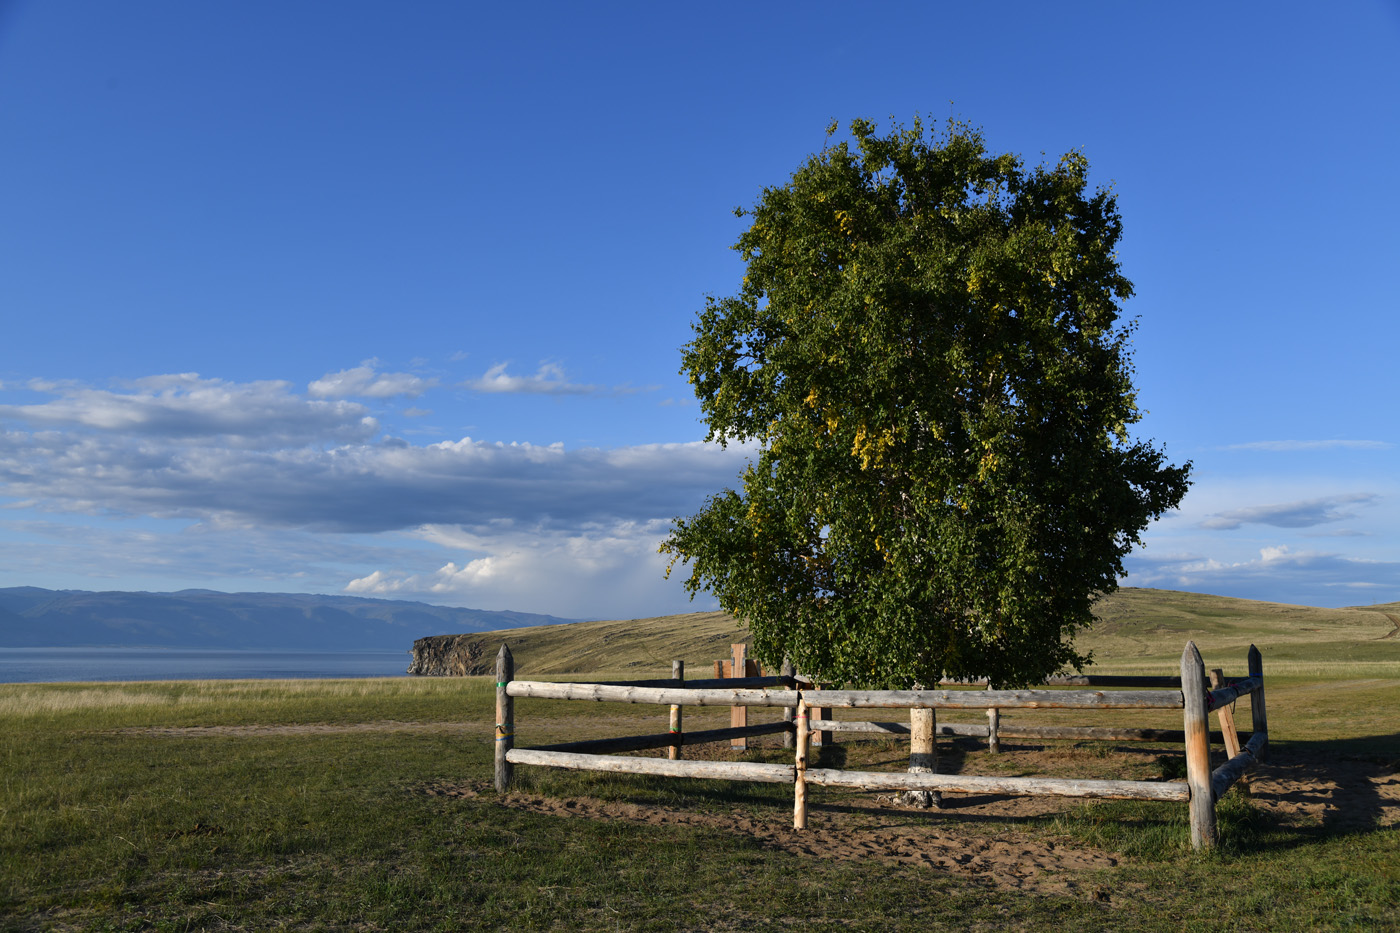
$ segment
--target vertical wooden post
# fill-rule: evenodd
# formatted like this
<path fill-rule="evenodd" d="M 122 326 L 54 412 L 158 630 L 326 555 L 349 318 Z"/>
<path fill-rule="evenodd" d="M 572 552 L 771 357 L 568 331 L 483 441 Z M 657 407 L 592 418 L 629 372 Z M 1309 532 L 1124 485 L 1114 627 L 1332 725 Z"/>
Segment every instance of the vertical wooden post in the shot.
<path fill-rule="evenodd" d="M 832 709 L 828 707 L 818 707 L 809 711 L 810 727 L 810 733 L 814 744 L 821 747 L 836 744 L 836 733 L 822 728 L 822 723 L 832 721 Z"/>
<path fill-rule="evenodd" d="M 747 645 L 743 643 L 735 643 L 731 645 L 732 659 L 731 676 L 735 678 L 745 677 L 747 665 Z M 748 725 L 748 708 L 744 706 L 731 707 L 731 727 L 744 727 Z M 731 740 L 731 748 L 737 750 L 748 750 L 748 738 L 737 738 Z"/>
<path fill-rule="evenodd" d="M 992 754 L 1000 753 L 999 727 L 1000 721 L 1000 712 L 998 707 L 989 707 L 987 711 L 988 727 L 988 751 Z M 987 686 L 987 690 L 993 690 L 995 685 L 989 680 Z"/>
<path fill-rule="evenodd" d="M 936 714 L 933 708 L 910 708 L 910 744 L 909 773 L 938 773 L 938 756 L 936 738 Z M 903 799 L 919 807 L 942 806 L 941 793 L 923 790 L 906 792 Z M 917 683 L 913 689 L 923 689 Z"/>
<path fill-rule="evenodd" d="M 794 807 L 794 830 L 806 829 L 807 819 L 807 808 L 805 774 L 807 768 L 809 729 L 809 713 L 805 699 L 800 699 L 796 711 Z"/>
<path fill-rule="evenodd" d="M 504 793 L 511 783 L 513 768 L 505 756 L 513 746 L 514 738 L 513 698 L 507 694 L 507 685 L 513 680 L 514 670 L 513 657 L 507 645 L 503 642 L 496 659 L 496 715 L 494 776 L 496 791 Z"/>
<path fill-rule="evenodd" d="M 1216 710 L 1217 716 L 1220 726 L 1227 761 L 1239 754 L 1241 749 L 1233 714 L 1235 704 L 1232 702 Z M 1226 684 L 1222 669 L 1211 669 L 1210 674 L 1210 685 L 1213 690 L 1223 688 Z M 1241 782 L 1246 779 L 1242 775 Z"/>
<path fill-rule="evenodd" d="M 1216 843 L 1217 832 L 1209 755 L 1209 726 L 1203 663 L 1195 642 L 1188 641 L 1181 660 L 1181 678 L 1184 703 L 1184 720 L 1187 781 L 1190 793 L 1189 801 L 1191 841 L 1194 848 L 1212 848 Z"/>
<path fill-rule="evenodd" d="M 669 732 L 676 738 L 676 743 L 668 747 L 668 758 L 672 760 L 678 760 L 681 756 L 680 738 L 683 733 L 683 720 L 682 705 L 670 705 L 670 713 Z M 684 678 L 684 661 L 678 659 L 672 661 L 672 679 L 680 681 L 683 686 Z"/>
<path fill-rule="evenodd" d="M 793 677 L 795 673 L 795 667 L 790 659 L 784 658 L 781 668 L 782 677 Z M 790 750 L 795 747 L 795 736 L 793 731 L 783 733 L 783 747 Z M 795 711 L 790 707 L 784 707 L 782 711 L 783 721 L 787 723 L 794 723 Z"/>
<path fill-rule="evenodd" d="M 1248 655 L 1248 663 L 1249 675 L 1260 679 L 1260 686 L 1251 695 L 1252 727 L 1255 734 L 1264 734 L 1265 742 L 1257 757 L 1260 762 L 1266 760 L 1268 755 L 1267 740 L 1268 730 L 1263 681 L 1262 656 L 1257 647 L 1251 645 Z"/>

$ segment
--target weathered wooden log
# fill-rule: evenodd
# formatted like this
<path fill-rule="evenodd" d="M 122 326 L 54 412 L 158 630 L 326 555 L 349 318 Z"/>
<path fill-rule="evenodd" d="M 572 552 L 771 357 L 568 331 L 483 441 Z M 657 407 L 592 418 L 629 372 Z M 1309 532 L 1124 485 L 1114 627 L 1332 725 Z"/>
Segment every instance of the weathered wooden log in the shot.
<path fill-rule="evenodd" d="M 683 735 L 683 706 L 673 704 L 670 708 L 669 731 L 672 735 L 678 737 Z M 684 683 L 684 660 L 677 659 L 672 661 L 672 679 Z M 668 751 L 668 758 L 672 760 L 679 760 L 681 756 L 682 741 L 671 742 Z"/>
<path fill-rule="evenodd" d="M 676 734 L 669 733 L 590 740 L 535 746 L 533 750 L 602 754 L 631 751 L 728 741 L 742 737 L 753 737 L 788 732 L 792 728 L 788 723 L 772 722 L 737 728 L 733 727 Z"/>
<path fill-rule="evenodd" d="M 513 703 L 508 687 L 513 678 L 514 670 L 513 657 L 506 644 L 502 643 L 496 659 L 496 718 L 494 772 L 495 789 L 503 794 L 511 783 L 512 771 L 508 755 L 514 744 L 514 726 Z"/>
<path fill-rule="evenodd" d="M 1204 666 L 1195 642 L 1188 641 L 1181 659 L 1184 707 L 1183 713 L 1187 770 L 1187 784 L 1190 790 L 1189 810 L 1192 846 L 1196 848 L 1212 848 L 1216 843 L 1216 823 L 1212 790 L 1209 751 L 1207 694 L 1203 686 L 1195 686 L 1204 680 Z"/>
<path fill-rule="evenodd" d="M 905 735 L 910 734 L 910 724 L 906 722 L 881 722 L 834 720 L 826 720 L 821 723 L 821 729 L 831 732 Z M 937 735 L 944 736 L 965 735 L 970 736 L 985 737 L 987 733 L 987 726 L 959 723 L 934 722 L 934 730 Z"/>
<path fill-rule="evenodd" d="M 800 701 L 795 712 L 796 731 L 795 739 L 794 786 L 794 830 L 805 830 L 807 821 L 806 780 L 809 739 L 809 714 L 805 701 Z"/>
<path fill-rule="evenodd" d="M 510 683 L 508 690 L 510 695 L 548 699 L 589 700 L 602 702 L 647 703 L 662 705 L 731 706 L 767 706 L 774 707 L 797 706 L 798 691 L 776 691 L 752 689 L 707 689 L 688 686 L 684 688 L 652 688 L 579 683 L 562 683 L 518 680 Z"/>
<path fill-rule="evenodd" d="M 1100 741 L 1137 741 L 1171 743 L 1182 743 L 1185 739 L 1184 730 L 1139 729 L 1114 727 L 1030 726 L 1003 723 L 998 726 L 1001 738 L 1044 740 Z M 885 722 L 834 720 L 823 724 L 824 729 L 836 732 L 903 735 L 909 733 L 909 724 L 901 722 Z M 984 738 L 988 736 L 988 725 L 939 721 L 935 726 L 939 736 L 963 736 Z M 1222 732 L 1210 732 L 1211 742 L 1223 742 Z"/>
<path fill-rule="evenodd" d="M 1000 752 L 1000 710 L 996 707 L 987 708 L 987 724 L 988 748 L 989 753 L 996 754 Z"/>
<path fill-rule="evenodd" d="M 1260 761 L 1268 760 L 1268 734 L 1267 719 L 1263 681 L 1262 656 L 1257 647 L 1251 644 L 1248 656 L 1248 668 L 1251 679 L 1258 678 L 1260 684 L 1251 696 L 1252 722 L 1254 735 L 1263 737 L 1257 756 Z M 1252 737 L 1250 744 L 1254 744 Z"/>
<path fill-rule="evenodd" d="M 1178 782 L 1149 782 L 1114 780 L 1082 780 L 1043 778 L 926 774 L 902 772 L 862 772 L 825 769 L 808 769 L 805 775 L 807 783 L 875 790 L 924 790 L 963 793 L 982 793 L 1027 796 L 1057 796 L 1180 801 L 1188 799 L 1189 792 L 1185 784 Z"/>
<path fill-rule="evenodd" d="M 1226 762 L 1240 753 L 1241 747 L 1235 725 L 1233 714 L 1234 703 L 1228 703 L 1217 708 L 1216 713 L 1221 730 L 1222 740 L 1225 750 Z M 1211 669 L 1210 674 L 1210 685 L 1213 692 L 1226 686 L 1222 669 Z"/>
<path fill-rule="evenodd" d="M 827 707 L 809 706 L 809 746 L 822 747 L 836 743 L 835 735 L 825 727 L 833 721 L 831 708 Z M 809 700 L 813 697 L 809 693 Z"/>
<path fill-rule="evenodd" d="M 593 755 L 525 749 L 512 749 L 508 754 L 509 761 L 516 764 L 534 765 L 618 773 L 629 773 L 673 777 L 686 777 L 774 783 L 793 783 L 795 770 L 792 765 L 745 762 L 694 761 L 690 760 L 672 761 L 668 759 L 604 755 Z"/>
<path fill-rule="evenodd" d="M 1228 705 L 1240 697 L 1250 694 L 1260 686 L 1260 681 L 1250 677 L 1226 684 L 1218 689 L 1209 690 L 1206 695 L 1206 703 L 1208 710 L 1215 710 Z"/>
<path fill-rule="evenodd" d="M 1220 800 L 1232 785 L 1243 778 L 1248 770 L 1252 768 L 1258 763 L 1257 752 L 1265 744 L 1263 734 L 1255 734 L 1247 745 L 1225 763 L 1212 772 L 1210 781 L 1212 794 L 1215 800 Z"/>
<path fill-rule="evenodd" d="M 827 707 L 856 708 L 912 708 L 983 709 L 992 708 L 1097 709 L 1182 709 L 1182 693 L 1178 691 L 1065 691 L 1031 690 L 938 691 L 932 690 L 886 691 L 832 690 L 820 692 L 820 702 Z"/>
<path fill-rule="evenodd" d="M 744 643 L 732 643 L 731 648 L 731 669 L 732 679 L 742 679 L 749 675 L 748 664 L 748 645 Z M 736 729 L 740 729 L 748 725 L 748 710 L 746 706 L 737 705 L 730 708 L 730 727 Z M 731 748 L 740 751 L 747 750 L 748 745 L 745 736 L 731 740 Z M 757 670 L 752 673 L 757 674 Z"/>
<path fill-rule="evenodd" d="M 936 711 L 931 708 L 911 708 L 909 712 L 910 718 L 910 755 L 907 773 L 915 775 L 932 775 L 938 772 L 938 753 L 936 737 Z M 904 791 L 905 802 L 921 807 L 942 806 L 941 794 L 937 791 L 920 788 Z"/>
<path fill-rule="evenodd" d="M 654 688 L 681 687 L 702 689 L 707 688 L 785 688 L 792 689 L 800 684 L 796 678 L 777 676 L 757 676 L 753 677 L 733 678 L 726 677 L 683 680 L 668 678 L 621 681 L 591 681 L 587 683 L 605 686 Z"/>

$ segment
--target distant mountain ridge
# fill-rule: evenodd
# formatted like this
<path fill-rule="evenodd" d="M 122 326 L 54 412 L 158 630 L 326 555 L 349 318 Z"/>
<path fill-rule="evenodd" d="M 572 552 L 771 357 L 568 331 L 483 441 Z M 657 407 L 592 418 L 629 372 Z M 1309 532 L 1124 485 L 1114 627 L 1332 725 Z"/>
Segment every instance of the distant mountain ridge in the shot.
<path fill-rule="evenodd" d="M 415 639 L 433 635 L 561 624 L 578 621 L 540 614 L 437 606 L 420 602 L 311 594 L 227 593 L 199 589 L 165 593 L 114 591 L 51 590 L 35 587 L 0 588 L 0 647 L 53 647 L 106 646 L 310 650 L 410 650 Z"/>

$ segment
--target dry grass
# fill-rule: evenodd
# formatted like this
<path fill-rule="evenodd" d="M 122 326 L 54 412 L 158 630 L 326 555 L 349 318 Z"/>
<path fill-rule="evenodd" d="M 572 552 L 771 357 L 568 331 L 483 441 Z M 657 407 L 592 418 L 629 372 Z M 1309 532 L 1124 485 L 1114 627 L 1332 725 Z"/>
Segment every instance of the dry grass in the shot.
<path fill-rule="evenodd" d="M 1093 651 L 1095 673 L 1170 674 L 1177 671 L 1184 642 L 1194 639 L 1209 667 L 1222 667 L 1229 673 L 1242 673 L 1249 644 L 1260 646 L 1268 674 L 1400 678 L 1400 637 L 1390 637 L 1397 627 L 1388 615 L 1398 606 L 1326 609 L 1151 589 L 1126 588 L 1102 600 L 1097 608 L 1098 624 L 1078 638 L 1079 647 Z M 621 621 L 593 622 L 482 633 L 489 646 L 507 641 L 515 657 L 518 677 L 570 676 L 587 673 L 617 678 L 668 677 L 672 658 L 682 658 L 691 677 L 709 677 L 714 659 L 728 657 L 730 643 L 748 640 L 747 632 L 727 613 L 710 612 Z"/>

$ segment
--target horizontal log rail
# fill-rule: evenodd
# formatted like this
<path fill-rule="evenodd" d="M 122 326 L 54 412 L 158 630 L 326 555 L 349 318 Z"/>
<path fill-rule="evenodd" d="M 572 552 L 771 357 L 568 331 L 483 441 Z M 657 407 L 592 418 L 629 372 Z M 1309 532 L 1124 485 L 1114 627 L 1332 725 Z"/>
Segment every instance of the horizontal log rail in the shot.
<path fill-rule="evenodd" d="M 1142 729 L 1119 727 L 1088 727 L 1007 725 L 1003 724 L 998 727 L 998 735 L 1003 738 L 1053 740 L 1181 743 L 1186 739 L 1184 730 Z M 820 728 L 824 731 L 847 733 L 904 735 L 910 732 L 910 723 L 842 720 L 828 720 L 821 723 Z M 991 731 L 988 725 L 972 723 L 940 722 L 934 726 L 938 735 L 986 738 Z M 1218 743 L 1226 741 L 1222 732 L 1211 732 L 1211 741 Z"/>
<path fill-rule="evenodd" d="M 1206 705 L 1208 710 L 1214 710 L 1226 706 L 1242 696 L 1251 694 L 1262 686 L 1262 678 L 1249 677 L 1231 683 L 1224 687 L 1208 691 L 1206 695 Z"/>
<path fill-rule="evenodd" d="M 539 765 L 570 769 L 676 777 L 736 780 L 772 783 L 794 783 L 795 766 L 762 763 L 683 760 L 595 755 L 527 749 L 511 749 L 506 754 L 507 760 L 515 764 Z"/>
<path fill-rule="evenodd" d="M 510 785 L 513 764 L 651 775 L 794 783 L 794 829 L 806 828 L 806 785 L 916 791 L 1183 801 L 1189 803 L 1192 844 L 1203 849 L 1216 844 L 1215 803 L 1268 753 L 1268 734 L 1261 655 L 1256 647 L 1249 648 L 1249 676 L 1226 684 L 1218 670 L 1208 682 L 1197 646 L 1189 641 L 1182 656 L 1180 678 L 1110 677 L 1058 678 L 1066 686 L 1142 688 L 1135 690 L 822 690 L 804 677 L 747 677 L 685 682 L 681 678 L 613 683 L 566 683 L 513 680 L 513 660 L 503 644 L 497 664 L 496 787 L 502 792 Z M 931 771 L 869 772 L 807 768 L 809 748 L 814 732 L 912 733 L 911 724 L 818 719 L 815 714 L 836 708 L 989 709 L 989 724 L 936 723 L 935 734 L 985 736 L 995 744 L 999 737 L 1060 739 L 1183 741 L 1188 771 L 1184 782 L 1101 780 L 937 774 Z M 573 742 L 535 748 L 514 748 L 514 697 L 671 705 L 671 733 Z M 1183 731 L 1105 727 L 1025 726 L 1000 727 L 996 711 L 1004 709 L 1183 709 Z M 796 754 L 793 765 L 618 756 L 602 752 L 633 751 L 698 744 L 774 733 L 795 733 Z M 795 711 L 783 722 L 683 733 L 677 711 L 682 706 L 772 707 Z M 1250 696 L 1254 729 L 1246 746 L 1240 746 L 1231 709 L 1237 698 Z M 1217 712 L 1229 760 L 1211 771 L 1209 713 Z M 1156 689 L 1175 680 L 1176 689 Z"/>
<path fill-rule="evenodd" d="M 878 691 L 852 690 L 828 690 L 815 695 L 812 703 L 831 708 L 912 708 L 961 709 L 1017 708 L 1036 709 L 1181 709 L 1183 704 L 1182 692 L 1162 690 L 1118 691 L 999 690 L 942 691 L 928 690 Z"/>
<path fill-rule="evenodd" d="M 1154 782 L 1119 780 L 1081 780 L 1027 777 L 1007 777 L 895 772 L 864 772 L 821 769 L 808 769 L 805 773 L 807 783 L 872 790 L 928 791 L 1026 796 L 1056 796 L 1119 799 L 1186 801 L 1189 797 L 1187 785 L 1181 782 Z"/>
<path fill-rule="evenodd" d="M 794 726 L 790 723 L 780 721 L 743 727 L 734 727 L 690 732 L 662 733 L 650 735 L 580 741 L 540 746 L 535 746 L 533 750 L 601 754 L 728 741 L 735 738 L 755 737 L 792 731 Z"/>
<path fill-rule="evenodd" d="M 1257 764 L 1268 739 L 1262 735 L 1255 735 L 1239 753 L 1213 771 L 1211 777 L 1212 796 L 1218 801 L 1246 772 Z"/>
<path fill-rule="evenodd" d="M 596 683 L 603 686 L 700 689 L 723 688 L 766 688 L 777 687 L 791 689 L 801 686 L 807 686 L 809 682 L 801 681 L 794 677 L 778 676 L 761 676 L 763 677 L 717 678 L 687 680 L 672 678 L 628 681 L 601 681 Z"/>
<path fill-rule="evenodd" d="M 798 690 L 771 691 L 766 689 L 670 688 L 656 688 L 629 686 L 611 686 L 599 684 L 550 682 L 516 680 L 508 683 L 506 690 L 508 696 L 571 700 L 588 700 L 602 702 L 643 703 L 665 705 L 797 707 Z"/>

